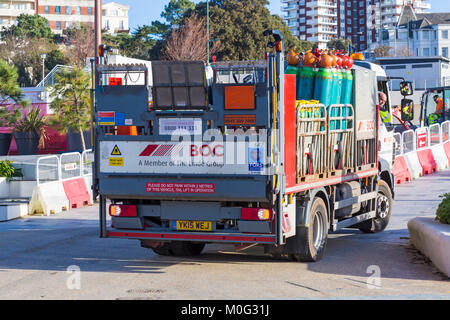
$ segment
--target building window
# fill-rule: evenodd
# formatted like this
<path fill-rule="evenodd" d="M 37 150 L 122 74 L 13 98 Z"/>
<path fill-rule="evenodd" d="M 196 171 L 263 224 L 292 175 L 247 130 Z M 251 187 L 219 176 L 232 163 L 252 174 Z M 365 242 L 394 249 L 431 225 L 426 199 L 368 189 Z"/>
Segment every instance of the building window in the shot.
<path fill-rule="evenodd" d="M 92 7 L 88 7 L 87 9 L 88 15 L 92 15 Z"/>
<path fill-rule="evenodd" d="M 66 24 L 66 28 L 70 28 L 72 26 L 72 22 L 71 21 L 67 21 Z"/>
<path fill-rule="evenodd" d="M 56 21 L 56 28 L 57 30 L 61 30 L 61 21 Z"/>
<path fill-rule="evenodd" d="M 360 41 L 364 41 L 365 39 L 365 37 L 364 36 L 360 36 Z"/>
<path fill-rule="evenodd" d="M 65 14 L 67 15 L 71 15 L 72 14 L 72 10 L 70 6 L 66 6 L 65 9 Z"/>
<path fill-rule="evenodd" d="M 49 6 L 45 6 L 44 9 L 44 13 L 49 14 L 50 10 L 49 11 Z"/>
<path fill-rule="evenodd" d="M 406 69 L 406 65 L 395 65 L 393 66 L 386 66 L 385 69 L 386 70 L 404 69 Z"/>
<path fill-rule="evenodd" d="M 122 30 L 126 29 L 124 27 L 124 21 L 120 21 L 119 29 Z"/>
<path fill-rule="evenodd" d="M 430 51 L 429 48 L 423 48 L 423 56 L 429 56 L 430 55 Z"/>
<path fill-rule="evenodd" d="M 55 9 L 55 13 L 57 14 L 61 14 L 61 7 L 60 6 L 56 6 Z"/>
<path fill-rule="evenodd" d="M 448 47 L 442 47 L 442 56 L 447 58 L 449 57 L 448 54 Z"/>
<path fill-rule="evenodd" d="M 448 30 L 443 30 L 441 34 L 442 38 L 444 39 L 448 39 Z"/>
<path fill-rule="evenodd" d="M 77 15 L 81 15 L 81 7 L 76 7 L 76 13 Z"/>
<path fill-rule="evenodd" d="M 415 65 L 412 65 L 413 70 L 414 69 L 421 68 L 431 68 L 434 66 L 431 64 L 419 64 Z"/>

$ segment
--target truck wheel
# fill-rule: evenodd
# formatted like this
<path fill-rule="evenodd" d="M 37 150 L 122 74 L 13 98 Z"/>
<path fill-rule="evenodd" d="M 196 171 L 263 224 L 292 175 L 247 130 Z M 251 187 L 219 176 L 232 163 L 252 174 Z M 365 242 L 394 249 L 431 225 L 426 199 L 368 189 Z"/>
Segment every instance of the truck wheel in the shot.
<path fill-rule="evenodd" d="M 154 252 L 160 255 L 169 256 L 192 256 L 199 255 L 202 251 L 204 249 L 205 243 L 194 243 L 186 241 L 178 241 L 176 242 L 166 243 L 162 246 L 155 248 L 151 248 Z"/>
<path fill-rule="evenodd" d="M 291 259 L 303 262 L 312 262 L 319 261 L 323 256 L 327 242 L 328 234 L 328 222 L 326 205 L 320 197 L 315 198 L 311 208 L 311 212 L 307 226 L 303 226 L 297 227 L 297 240 L 298 252 L 290 255 Z"/>
<path fill-rule="evenodd" d="M 377 217 L 366 221 L 361 222 L 358 227 L 362 232 L 367 233 L 375 233 L 383 231 L 387 226 L 391 217 L 393 201 L 392 194 L 388 184 L 384 181 L 380 179 L 380 184 L 378 189 L 377 202 Z"/>

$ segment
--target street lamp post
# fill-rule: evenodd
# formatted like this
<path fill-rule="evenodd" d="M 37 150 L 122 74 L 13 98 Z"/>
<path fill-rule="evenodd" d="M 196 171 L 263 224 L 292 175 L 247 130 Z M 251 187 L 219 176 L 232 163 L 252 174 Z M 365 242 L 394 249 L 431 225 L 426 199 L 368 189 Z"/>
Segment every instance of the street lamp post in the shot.
<path fill-rule="evenodd" d="M 209 0 L 206 1 L 207 19 L 207 62 L 209 65 L 210 55 L 210 38 L 209 40 L 210 35 L 209 28 L 210 30 L 209 23 Z"/>
<path fill-rule="evenodd" d="M 42 58 L 42 81 L 44 80 L 45 76 L 45 61 L 46 55 L 47 54 L 43 53 L 39 56 Z"/>

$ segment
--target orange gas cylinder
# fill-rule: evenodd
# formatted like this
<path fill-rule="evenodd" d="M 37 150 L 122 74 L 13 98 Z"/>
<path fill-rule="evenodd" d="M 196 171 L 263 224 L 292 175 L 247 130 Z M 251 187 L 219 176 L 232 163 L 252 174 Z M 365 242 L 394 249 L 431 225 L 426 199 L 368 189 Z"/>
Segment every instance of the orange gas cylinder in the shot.
<path fill-rule="evenodd" d="M 302 59 L 303 63 L 303 66 L 312 67 L 314 67 L 317 61 L 317 60 L 316 56 L 312 53 L 311 54 L 311 49 L 304 54 Z"/>
<path fill-rule="evenodd" d="M 293 66 L 297 66 L 299 61 L 299 54 L 295 52 L 295 47 L 296 49 L 295 45 L 288 53 L 287 57 L 287 61 L 289 65 Z"/>
<path fill-rule="evenodd" d="M 331 49 L 329 52 L 329 56 L 330 56 L 332 60 L 331 67 L 335 68 L 337 65 L 337 57 L 335 56 L 333 51 Z"/>
<path fill-rule="evenodd" d="M 326 51 L 322 53 L 320 58 L 319 65 L 320 68 L 330 68 L 332 65 L 333 64 L 333 60 L 331 56 L 329 55 L 328 54 L 328 50 L 324 50 Z"/>

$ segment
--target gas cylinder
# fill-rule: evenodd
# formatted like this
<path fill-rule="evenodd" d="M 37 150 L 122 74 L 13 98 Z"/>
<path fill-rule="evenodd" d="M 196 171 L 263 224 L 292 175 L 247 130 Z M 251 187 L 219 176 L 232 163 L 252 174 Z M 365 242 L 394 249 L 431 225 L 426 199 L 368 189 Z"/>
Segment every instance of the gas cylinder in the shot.
<path fill-rule="evenodd" d="M 342 104 L 342 97 L 343 79 L 343 73 L 341 69 L 337 69 L 336 71 L 337 77 L 337 86 L 336 90 L 337 94 L 336 99 L 336 104 Z"/>
<path fill-rule="evenodd" d="M 316 72 L 314 68 L 305 66 L 297 68 L 297 90 L 296 94 L 297 100 L 312 100 L 314 93 L 314 86 L 315 76 Z"/>
<path fill-rule="evenodd" d="M 346 70 L 342 70 L 343 78 L 342 88 L 341 93 L 341 103 L 344 104 L 350 104 L 351 102 L 352 95 L 353 79 L 353 75 L 351 71 L 352 70 L 347 69 Z"/>
<path fill-rule="evenodd" d="M 297 67 L 290 65 L 289 64 L 285 70 L 285 74 L 292 74 L 296 75 L 297 73 Z"/>
<path fill-rule="evenodd" d="M 331 91 L 330 104 L 338 104 L 337 99 L 338 93 L 337 95 L 338 87 L 338 74 L 336 69 L 335 68 L 331 68 L 330 71 L 332 74 L 332 87 Z"/>
<path fill-rule="evenodd" d="M 314 99 L 319 101 L 327 107 L 331 104 L 331 96 L 333 84 L 333 74 L 330 68 L 321 68 L 315 73 L 314 94 Z"/>

